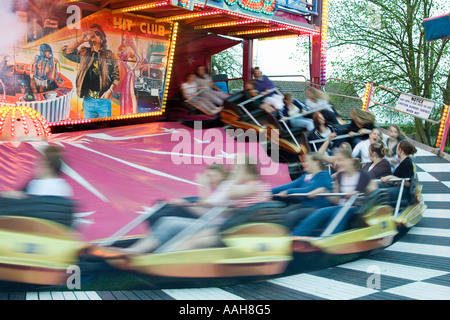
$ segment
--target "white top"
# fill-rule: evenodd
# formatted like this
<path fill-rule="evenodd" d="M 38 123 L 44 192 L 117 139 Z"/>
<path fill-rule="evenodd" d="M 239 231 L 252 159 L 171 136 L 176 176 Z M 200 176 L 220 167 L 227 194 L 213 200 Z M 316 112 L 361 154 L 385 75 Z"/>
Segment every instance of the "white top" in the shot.
<path fill-rule="evenodd" d="M 296 115 L 300 114 L 300 110 L 297 106 L 293 105 L 294 106 L 288 107 L 288 116 L 291 117 L 295 116 Z"/>
<path fill-rule="evenodd" d="M 35 179 L 31 181 L 28 185 L 26 189 L 26 193 L 30 195 L 41 196 L 47 196 L 45 195 L 54 196 L 69 197 L 73 196 L 73 191 L 69 184 L 65 180 L 61 178 L 47 178 L 45 179 Z"/>
<path fill-rule="evenodd" d="M 209 75 L 205 75 L 204 78 L 196 77 L 196 82 L 198 86 L 198 87 L 202 88 L 203 87 L 209 87 L 209 86 L 212 81 L 212 77 Z"/>
<path fill-rule="evenodd" d="M 371 144 L 369 139 L 367 139 L 359 142 L 355 147 L 352 152 L 352 157 L 355 158 L 359 156 L 360 156 L 362 164 L 363 163 L 371 162 L 371 161 L 369 157 L 369 150 L 370 144 Z"/>
<path fill-rule="evenodd" d="M 349 193 L 355 191 L 359 181 L 360 177 L 360 173 L 359 172 L 350 177 L 346 174 L 342 174 L 340 188 L 340 192 L 343 193 Z M 343 206 L 347 200 L 348 199 L 343 199 L 343 198 L 339 200 L 339 205 Z"/>
<path fill-rule="evenodd" d="M 321 132 L 317 131 L 324 139 L 328 138 L 331 134 L 332 132 L 330 128 L 328 127 L 327 127 L 325 132 Z"/>
<path fill-rule="evenodd" d="M 333 110 L 330 104 L 327 100 L 323 99 L 319 99 L 315 102 L 314 103 L 311 99 L 307 98 L 305 101 L 306 106 L 311 110 L 325 109 L 333 112 Z"/>
<path fill-rule="evenodd" d="M 198 90 L 198 86 L 196 82 L 195 81 L 191 83 L 186 82 L 181 84 L 181 87 L 185 93 L 188 99 L 194 96 Z"/>

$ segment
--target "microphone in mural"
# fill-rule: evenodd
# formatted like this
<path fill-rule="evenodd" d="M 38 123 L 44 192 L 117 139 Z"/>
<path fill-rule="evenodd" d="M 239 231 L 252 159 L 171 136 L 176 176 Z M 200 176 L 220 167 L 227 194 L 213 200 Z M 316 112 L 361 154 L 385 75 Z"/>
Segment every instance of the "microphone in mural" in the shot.
<path fill-rule="evenodd" d="M 78 96 L 84 99 L 83 104 L 85 119 L 102 118 L 111 116 L 111 96 L 120 80 L 118 65 L 113 52 L 107 48 L 107 42 L 106 35 L 101 26 L 97 24 L 93 24 L 88 31 L 84 32 L 80 40 L 75 41 L 69 45 L 63 48 L 63 56 L 69 60 L 79 64 L 78 71 L 76 78 L 76 88 Z M 86 42 L 90 46 L 83 46 Z"/>

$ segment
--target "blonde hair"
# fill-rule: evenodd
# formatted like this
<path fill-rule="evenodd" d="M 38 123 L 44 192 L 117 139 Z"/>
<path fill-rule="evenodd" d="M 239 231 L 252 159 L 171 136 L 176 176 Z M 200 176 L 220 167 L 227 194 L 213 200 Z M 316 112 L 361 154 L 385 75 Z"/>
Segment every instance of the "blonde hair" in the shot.
<path fill-rule="evenodd" d="M 317 152 L 309 152 L 311 153 L 307 153 L 306 156 L 310 157 L 312 161 L 318 162 L 319 163 L 319 167 L 322 171 L 326 169 L 326 166 L 324 162 L 323 161 L 323 155 Z"/>
<path fill-rule="evenodd" d="M 359 108 L 355 108 L 351 109 L 350 114 L 352 118 L 356 123 L 361 125 L 374 124 L 376 119 L 374 115 L 370 112 Z"/>
<path fill-rule="evenodd" d="M 398 134 L 398 138 L 400 138 L 407 139 L 406 135 L 397 124 L 391 124 L 388 126 L 388 130 L 391 127 L 395 128 L 397 130 Z"/>
<path fill-rule="evenodd" d="M 310 92 L 313 96 L 315 100 L 323 99 L 324 100 L 329 101 L 330 99 L 327 93 L 324 92 L 313 87 L 308 87 L 307 86 L 306 91 Z"/>
<path fill-rule="evenodd" d="M 350 150 L 350 152 L 352 151 L 352 147 L 350 143 L 345 141 L 341 143 L 339 148 L 340 150 L 344 150 L 345 149 Z"/>

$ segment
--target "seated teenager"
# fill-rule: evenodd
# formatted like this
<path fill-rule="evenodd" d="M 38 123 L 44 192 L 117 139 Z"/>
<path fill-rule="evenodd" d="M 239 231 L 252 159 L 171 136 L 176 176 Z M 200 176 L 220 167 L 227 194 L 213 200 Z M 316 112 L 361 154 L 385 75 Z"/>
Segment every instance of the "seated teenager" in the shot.
<path fill-rule="evenodd" d="M 152 228 L 160 217 L 173 216 L 189 218 L 196 218 L 204 212 L 204 205 L 226 204 L 227 199 L 226 199 L 229 186 L 229 181 L 227 180 L 228 172 L 224 166 L 219 164 L 212 164 L 205 169 L 203 173 L 197 175 L 196 180 L 198 184 L 198 196 L 192 202 L 185 198 L 181 199 L 172 200 L 159 210 L 150 216 L 147 220 Z M 189 202 L 189 206 L 185 205 Z"/>
<path fill-rule="evenodd" d="M 336 166 L 336 159 L 333 155 L 329 153 L 330 149 L 329 146 L 333 140 L 333 139 L 337 137 L 337 133 L 333 131 L 327 138 L 320 147 L 318 151 L 318 155 L 319 153 L 323 159 L 321 160 L 327 164 L 331 165 L 334 171 L 337 171 Z M 337 151 L 338 150 L 348 150 L 351 154 L 352 150 L 350 143 L 344 141 L 339 144 L 339 145 L 338 149 L 333 151 L 333 153 Z"/>
<path fill-rule="evenodd" d="M 267 112 L 270 113 L 276 112 L 275 108 L 268 104 L 263 102 L 263 97 L 257 98 L 254 98 L 261 94 L 260 93 L 256 87 L 256 84 L 255 80 L 249 80 L 245 82 L 244 89 L 244 98 L 247 100 L 253 100 L 245 105 L 244 106 L 244 107 L 251 111 L 259 108 L 262 109 Z"/>
<path fill-rule="evenodd" d="M 201 90 L 196 81 L 196 75 L 192 73 L 188 73 L 186 77 L 186 81 L 181 84 L 181 90 L 183 97 L 185 101 L 192 105 L 201 110 L 208 115 L 214 115 L 220 112 L 224 108 L 216 106 L 212 101 L 200 96 Z"/>
<path fill-rule="evenodd" d="M 205 66 L 200 65 L 196 67 L 196 81 L 198 86 L 201 91 L 200 96 L 213 103 L 219 107 L 223 107 L 225 98 L 226 100 L 230 95 L 219 88 L 215 85 L 210 74 Z"/>
<path fill-rule="evenodd" d="M 73 196 L 73 190 L 67 182 L 62 176 L 62 167 L 63 163 L 61 149 L 56 146 L 47 146 L 43 151 L 42 156 L 38 161 L 34 171 L 34 178 L 29 182 L 24 191 L 10 191 L 4 192 L 0 195 L 4 197 L 17 198 L 24 198 L 28 196 L 52 196 L 69 197 Z"/>
<path fill-rule="evenodd" d="M 348 140 L 352 147 L 353 148 L 362 140 L 368 139 L 368 135 L 367 132 L 375 128 L 375 122 L 376 120 L 374 115 L 369 111 L 363 110 L 359 108 L 353 108 L 350 112 L 351 122 L 347 129 L 344 133 L 347 133 L 351 136 Z M 357 133 L 360 136 L 356 136 Z"/>
<path fill-rule="evenodd" d="M 362 163 L 364 164 L 372 161 L 370 159 L 369 156 L 369 148 L 371 144 L 376 143 L 381 141 L 381 137 L 382 137 L 381 131 L 377 128 L 373 128 L 369 135 L 368 139 L 363 140 L 361 141 L 353 148 L 352 155 L 355 158 L 360 158 Z"/>
<path fill-rule="evenodd" d="M 74 194 L 72 188 L 62 176 L 62 170 L 63 162 L 61 149 L 56 146 L 48 146 L 42 151 L 42 156 L 36 163 L 34 170 L 34 177 L 26 186 L 23 190 L 17 191 L 8 191 L 0 193 L 0 215 L 10 215 L 39 218 L 56 222 L 72 227 L 75 203 L 72 198 Z"/>
<path fill-rule="evenodd" d="M 251 205 L 267 201 L 271 199 L 270 186 L 260 180 L 257 166 L 250 157 L 246 155 L 243 157 L 238 156 L 237 162 L 234 169 L 229 176 L 227 180 L 229 183 L 227 190 L 226 196 L 220 203 L 216 203 L 217 206 L 227 206 L 231 205 L 235 208 L 244 208 Z M 149 236 L 139 241 L 128 248 L 124 249 L 126 252 L 137 253 L 151 252 L 193 223 L 196 219 L 170 216 L 160 218 L 153 226 Z M 227 217 L 226 213 L 221 217 L 215 218 L 214 221 L 210 221 L 207 226 L 190 237 L 177 246 L 178 250 L 192 249 L 202 247 L 208 247 L 220 244 L 220 225 L 226 221 Z"/>
<path fill-rule="evenodd" d="M 307 99 L 304 101 L 309 111 L 320 111 L 327 120 L 330 123 L 334 125 L 339 125 L 339 121 L 337 120 L 337 116 L 330 102 L 329 96 L 324 92 L 313 87 L 306 87 L 306 93 Z"/>
<path fill-rule="evenodd" d="M 402 131 L 398 125 L 394 124 L 390 124 L 387 130 L 387 135 L 383 140 L 383 141 L 387 147 L 391 150 L 391 156 L 387 157 L 387 159 L 391 164 L 394 168 L 399 164 L 400 160 L 396 153 L 398 143 L 403 140 L 406 140 L 406 136 Z"/>
<path fill-rule="evenodd" d="M 313 117 L 314 130 L 310 134 L 308 139 L 310 141 L 326 139 L 332 135 L 333 135 L 333 138 L 341 134 L 340 130 L 335 127 L 328 122 L 323 115 L 322 112 L 316 112 Z M 344 141 L 341 139 L 336 139 L 334 140 L 329 140 L 328 147 L 326 150 L 327 153 L 332 154 L 340 145 Z M 320 149 L 323 143 L 316 143 L 316 148 Z"/>
<path fill-rule="evenodd" d="M 410 156 L 416 153 L 417 149 L 407 140 L 403 140 L 398 143 L 397 148 L 397 155 L 400 157 L 401 161 L 400 163 L 394 171 L 392 175 L 383 176 L 380 180 L 380 187 L 387 187 L 388 193 L 391 201 L 396 200 L 400 189 L 400 182 L 389 182 L 393 179 L 404 178 L 413 178 L 415 171 L 415 166 Z M 408 188 L 410 187 L 410 182 L 406 180 L 405 187 Z M 406 197 L 408 193 L 407 191 L 402 194 Z"/>
<path fill-rule="evenodd" d="M 338 171 L 334 185 L 334 193 L 346 193 L 350 196 L 358 193 L 369 194 L 377 189 L 377 185 L 373 181 L 368 173 L 359 169 L 359 164 L 357 159 L 352 158 L 351 152 L 340 150 L 335 153 L 336 163 Z M 324 227 L 337 215 L 346 202 L 347 198 L 331 198 L 331 201 L 337 205 L 334 206 L 322 208 L 308 215 L 291 233 L 296 236 L 313 236 L 316 229 Z M 351 207 L 343 219 L 338 224 L 333 233 L 337 233 L 345 230 L 350 218 L 356 207 Z"/>
<path fill-rule="evenodd" d="M 297 200 L 301 207 L 296 206 L 296 210 L 288 212 L 284 218 L 283 224 L 289 229 L 293 228 L 304 218 L 312 212 L 320 208 L 332 205 L 326 198 L 317 198 L 313 197 L 316 190 L 324 188 L 328 190 L 332 190 L 332 181 L 328 171 L 321 160 L 321 156 L 316 153 L 308 153 L 302 163 L 303 169 L 306 173 L 292 182 L 272 189 L 272 193 L 279 198 L 283 198 L 291 194 L 296 194 L 305 193 L 309 196 L 299 198 Z"/>
<path fill-rule="evenodd" d="M 270 90 L 275 88 L 274 83 L 266 76 L 262 72 L 258 67 L 253 68 L 253 74 L 256 85 L 256 87 L 260 94 L 264 94 L 265 96 L 263 100 L 264 103 L 272 106 L 275 110 L 280 111 L 282 110 L 284 105 L 283 100 L 283 96 L 275 92 L 270 92 Z"/>
<path fill-rule="evenodd" d="M 389 149 L 381 141 L 376 143 L 372 143 L 369 148 L 369 157 L 371 161 L 365 164 L 362 169 L 368 172 L 372 175 L 374 179 L 379 179 L 383 177 L 391 174 L 391 166 L 389 162 L 385 157 L 391 154 Z"/>
<path fill-rule="evenodd" d="M 314 124 L 312 119 L 306 118 L 302 116 L 306 111 L 298 100 L 292 98 L 292 94 L 286 93 L 283 100 L 284 104 L 284 107 L 282 111 L 282 120 L 287 121 L 288 126 L 295 128 L 304 128 L 308 131 L 312 131 L 314 128 Z"/>

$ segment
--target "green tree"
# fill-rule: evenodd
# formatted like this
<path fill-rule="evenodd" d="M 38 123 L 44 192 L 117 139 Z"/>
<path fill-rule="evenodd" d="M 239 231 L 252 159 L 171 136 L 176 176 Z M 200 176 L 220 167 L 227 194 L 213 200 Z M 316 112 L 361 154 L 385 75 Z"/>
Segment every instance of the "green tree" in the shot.
<path fill-rule="evenodd" d="M 450 39 L 426 42 L 423 19 L 448 12 L 445 0 L 335 0 L 331 2 L 329 22 L 330 21 L 328 48 L 330 52 L 334 52 L 338 58 L 331 62 L 333 77 L 342 78 L 366 82 L 373 81 L 378 85 L 409 93 L 438 101 L 449 103 L 450 85 Z M 424 143 L 430 144 L 430 123 L 417 118 L 414 120 L 418 140 Z M 438 109 L 432 116 L 437 117 L 440 113 Z"/>
<path fill-rule="evenodd" d="M 239 44 L 235 46 L 214 55 L 212 57 L 211 65 L 213 74 L 227 74 L 229 79 L 242 77 L 242 46 L 243 45 Z M 229 81 L 228 85 L 230 91 L 233 89 L 238 89 L 242 90 L 243 85 L 241 81 Z"/>

